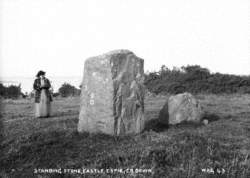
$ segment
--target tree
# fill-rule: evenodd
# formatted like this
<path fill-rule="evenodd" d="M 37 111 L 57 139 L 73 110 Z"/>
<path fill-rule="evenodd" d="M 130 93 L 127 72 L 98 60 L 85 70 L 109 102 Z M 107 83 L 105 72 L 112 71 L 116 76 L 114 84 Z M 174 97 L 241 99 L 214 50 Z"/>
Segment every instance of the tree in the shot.
<path fill-rule="evenodd" d="M 75 96 L 79 96 L 80 94 L 80 89 L 77 89 L 77 88 L 73 86 L 68 83 L 64 83 L 59 89 L 59 93 L 62 97 Z"/>

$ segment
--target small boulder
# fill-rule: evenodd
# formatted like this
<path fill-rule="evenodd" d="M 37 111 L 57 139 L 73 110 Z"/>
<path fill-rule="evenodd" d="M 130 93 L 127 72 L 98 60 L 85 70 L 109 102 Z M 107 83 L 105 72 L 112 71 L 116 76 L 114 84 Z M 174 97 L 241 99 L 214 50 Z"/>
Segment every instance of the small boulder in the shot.
<path fill-rule="evenodd" d="M 168 108 L 169 120 L 169 124 L 175 125 L 183 122 L 188 122 L 201 123 L 202 113 L 201 107 L 197 100 L 196 100 L 192 94 L 185 92 L 186 93 L 175 95 L 170 97 L 168 101 Z"/>

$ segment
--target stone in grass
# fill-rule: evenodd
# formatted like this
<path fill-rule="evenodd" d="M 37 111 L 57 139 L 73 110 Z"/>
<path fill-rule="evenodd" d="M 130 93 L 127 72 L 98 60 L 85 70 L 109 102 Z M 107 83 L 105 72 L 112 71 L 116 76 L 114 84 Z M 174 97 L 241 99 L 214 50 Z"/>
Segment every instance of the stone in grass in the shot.
<path fill-rule="evenodd" d="M 207 119 L 205 119 L 202 121 L 204 125 L 207 125 L 209 123 Z"/>
<path fill-rule="evenodd" d="M 187 122 L 200 123 L 201 121 L 202 116 L 202 112 L 200 104 L 198 102 L 194 97 L 194 96 L 189 93 L 185 92 L 187 93 L 184 93 L 172 96 L 169 98 L 168 103 L 169 123 L 173 125 L 178 124 L 183 122 Z"/>
<path fill-rule="evenodd" d="M 123 135 L 139 133 L 144 129 L 144 91 L 145 91 L 143 83 L 144 77 L 144 60 L 136 56 L 133 52 L 126 50 L 117 50 L 105 54 L 87 59 L 84 66 L 84 74 L 82 83 L 80 105 L 80 110 L 78 128 L 78 132 L 102 133 L 112 135 Z"/>

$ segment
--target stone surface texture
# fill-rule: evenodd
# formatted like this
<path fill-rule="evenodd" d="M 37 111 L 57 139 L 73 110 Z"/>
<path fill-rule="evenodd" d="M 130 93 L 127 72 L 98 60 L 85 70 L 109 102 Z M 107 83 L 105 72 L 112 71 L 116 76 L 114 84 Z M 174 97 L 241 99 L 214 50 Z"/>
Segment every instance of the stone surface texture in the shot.
<path fill-rule="evenodd" d="M 184 122 L 193 122 L 197 123 L 201 122 L 202 112 L 201 107 L 197 100 L 194 97 L 194 96 L 189 93 L 184 93 L 182 94 L 175 95 L 170 97 L 168 101 L 169 123 L 170 124 L 174 125 L 177 124 Z"/>
<path fill-rule="evenodd" d="M 144 60 L 139 58 L 133 53 L 127 50 L 117 50 L 98 56 L 89 58 L 85 61 L 83 78 L 81 92 L 81 99 L 78 129 L 79 132 L 101 133 L 112 135 L 123 135 L 139 133 L 144 129 L 144 91 L 145 91 L 143 83 L 144 79 Z"/>

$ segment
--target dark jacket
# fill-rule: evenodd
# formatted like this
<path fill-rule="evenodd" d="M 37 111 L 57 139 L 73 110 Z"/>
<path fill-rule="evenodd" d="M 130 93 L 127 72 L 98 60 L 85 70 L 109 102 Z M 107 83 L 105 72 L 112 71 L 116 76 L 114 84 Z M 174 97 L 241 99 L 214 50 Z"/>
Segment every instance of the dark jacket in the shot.
<path fill-rule="evenodd" d="M 51 101 L 52 101 L 52 97 L 50 92 L 49 90 L 51 86 L 50 82 L 47 78 L 43 79 L 45 80 L 45 86 L 43 87 L 41 87 L 41 80 L 42 79 L 39 78 L 35 79 L 33 86 L 34 91 L 35 89 L 35 103 L 39 103 L 40 102 L 41 90 L 44 89 L 45 89 L 46 95 L 49 99 Z"/>

